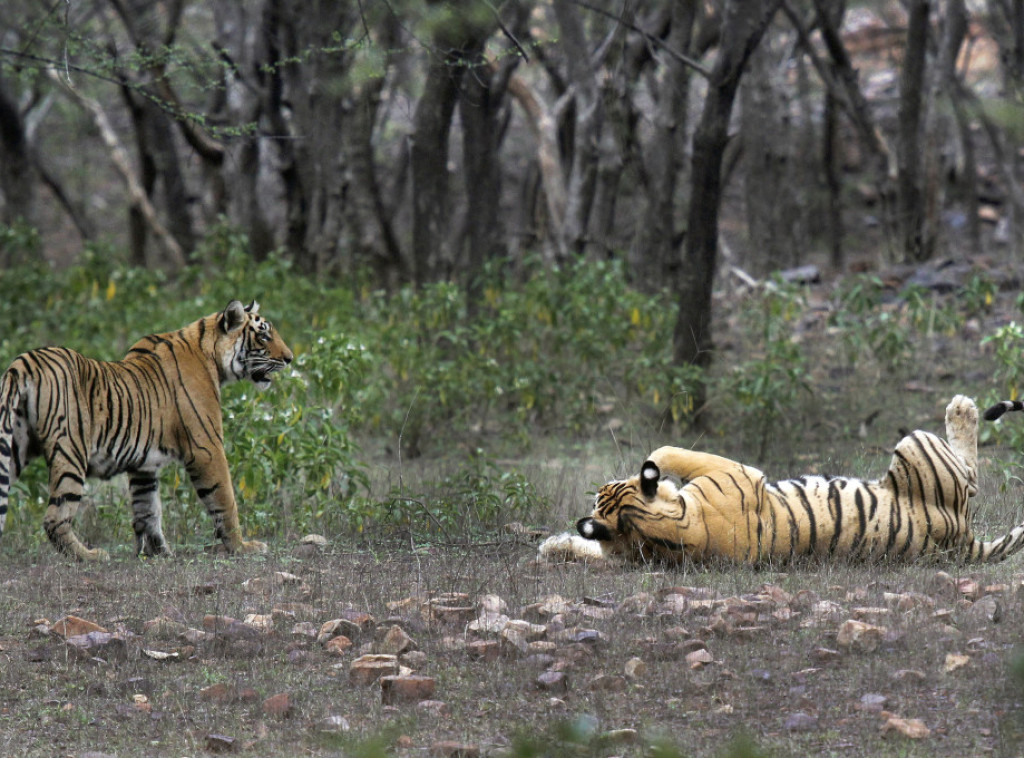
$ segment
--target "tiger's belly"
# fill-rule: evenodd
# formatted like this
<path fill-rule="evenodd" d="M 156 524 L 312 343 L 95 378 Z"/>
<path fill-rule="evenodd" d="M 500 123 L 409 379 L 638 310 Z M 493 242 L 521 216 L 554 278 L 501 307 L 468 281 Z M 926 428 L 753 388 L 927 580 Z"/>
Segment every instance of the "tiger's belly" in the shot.
<path fill-rule="evenodd" d="M 123 451 L 119 455 L 116 451 L 101 449 L 94 452 L 89 461 L 87 472 L 87 476 L 103 479 L 108 479 L 125 472 L 140 471 L 156 472 L 166 464 L 178 460 L 177 456 L 167 451 L 152 449 L 141 451 Z"/>

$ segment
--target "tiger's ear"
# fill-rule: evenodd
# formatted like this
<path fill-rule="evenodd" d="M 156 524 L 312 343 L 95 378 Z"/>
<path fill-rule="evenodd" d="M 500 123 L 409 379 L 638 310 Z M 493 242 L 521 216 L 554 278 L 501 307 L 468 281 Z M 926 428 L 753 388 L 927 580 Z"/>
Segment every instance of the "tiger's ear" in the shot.
<path fill-rule="evenodd" d="M 245 311 L 253 315 L 258 314 L 260 305 L 256 300 L 252 300 L 250 304 L 245 307 Z"/>
<path fill-rule="evenodd" d="M 241 302 L 237 300 L 231 300 L 222 313 L 219 324 L 224 333 L 230 333 L 239 329 L 247 322 L 248 318 L 247 310 L 243 306 Z"/>
<path fill-rule="evenodd" d="M 645 498 L 649 499 L 653 499 L 657 492 L 660 475 L 660 471 L 657 465 L 651 460 L 646 460 L 642 466 L 640 477 L 641 490 Z"/>

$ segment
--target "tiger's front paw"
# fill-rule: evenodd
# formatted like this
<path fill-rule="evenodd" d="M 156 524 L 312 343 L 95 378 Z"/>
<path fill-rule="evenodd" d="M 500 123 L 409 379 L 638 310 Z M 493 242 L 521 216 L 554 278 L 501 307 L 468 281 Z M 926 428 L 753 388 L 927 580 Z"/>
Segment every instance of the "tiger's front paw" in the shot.
<path fill-rule="evenodd" d="M 78 554 L 79 558 L 84 561 L 101 562 L 106 562 L 110 560 L 110 557 L 108 552 L 102 549 L 97 548 L 92 550 L 87 549 Z"/>

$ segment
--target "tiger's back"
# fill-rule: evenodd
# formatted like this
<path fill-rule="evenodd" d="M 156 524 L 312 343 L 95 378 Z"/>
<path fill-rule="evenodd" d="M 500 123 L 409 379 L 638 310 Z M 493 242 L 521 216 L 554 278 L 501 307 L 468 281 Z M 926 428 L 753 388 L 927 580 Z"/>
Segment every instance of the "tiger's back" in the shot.
<path fill-rule="evenodd" d="M 4 525 L 10 487 L 33 456 L 42 455 L 50 469 L 50 498 L 44 520 L 47 535 L 60 550 L 84 559 L 104 558 L 102 551 L 87 549 L 72 531 L 72 521 L 83 494 L 86 476 L 106 478 L 128 472 L 137 550 L 149 554 L 167 553 L 156 476 L 161 467 L 172 460 L 184 464 L 197 493 L 214 520 L 215 534 L 231 550 L 260 547 L 241 540 L 234 494 L 224 454 L 220 398 L 220 385 L 247 378 L 264 387 L 273 373 L 292 361 L 292 354 L 268 321 L 261 318 L 255 303 L 246 308 L 234 300 L 227 308 L 171 333 L 143 337 L 120 362 L 95 361 L 65 347 L 43 348 L 18 355 L 0 381 L 0 534 Z"/>

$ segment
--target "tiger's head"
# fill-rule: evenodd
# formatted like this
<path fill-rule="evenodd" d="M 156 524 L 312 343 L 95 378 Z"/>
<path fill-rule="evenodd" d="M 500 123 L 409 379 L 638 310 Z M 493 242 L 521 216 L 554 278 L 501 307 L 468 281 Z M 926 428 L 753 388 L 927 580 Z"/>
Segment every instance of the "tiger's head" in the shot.
<path fill-rule="evenodd" d="M 237 300 L 232 300 L 217 317 L 217 339 L 216 350 L 224 383 L 249 378 L 259 389 L 265 389 L 271 385 L 271 375 L 293 362 L 293 354 L 278 334 L 271 322 L 259 315 L 259 304 L 253 300 L 247 307 Z"/>
<path fill-rule="evenodd" d="M 643 464 L 639 475 L 605 484 L 597 491 L 595 507 L 591 515 L 577 521 L 577 530 L 583 538 L 604 542 L 608 552 L 629 554 L 647 559 L 657 557 L 680 560 L 686 551 L 685 528 L 685 507 L 675 484 L 667 480 L 662 481 L 660 468 L 650 459 Z"/>

